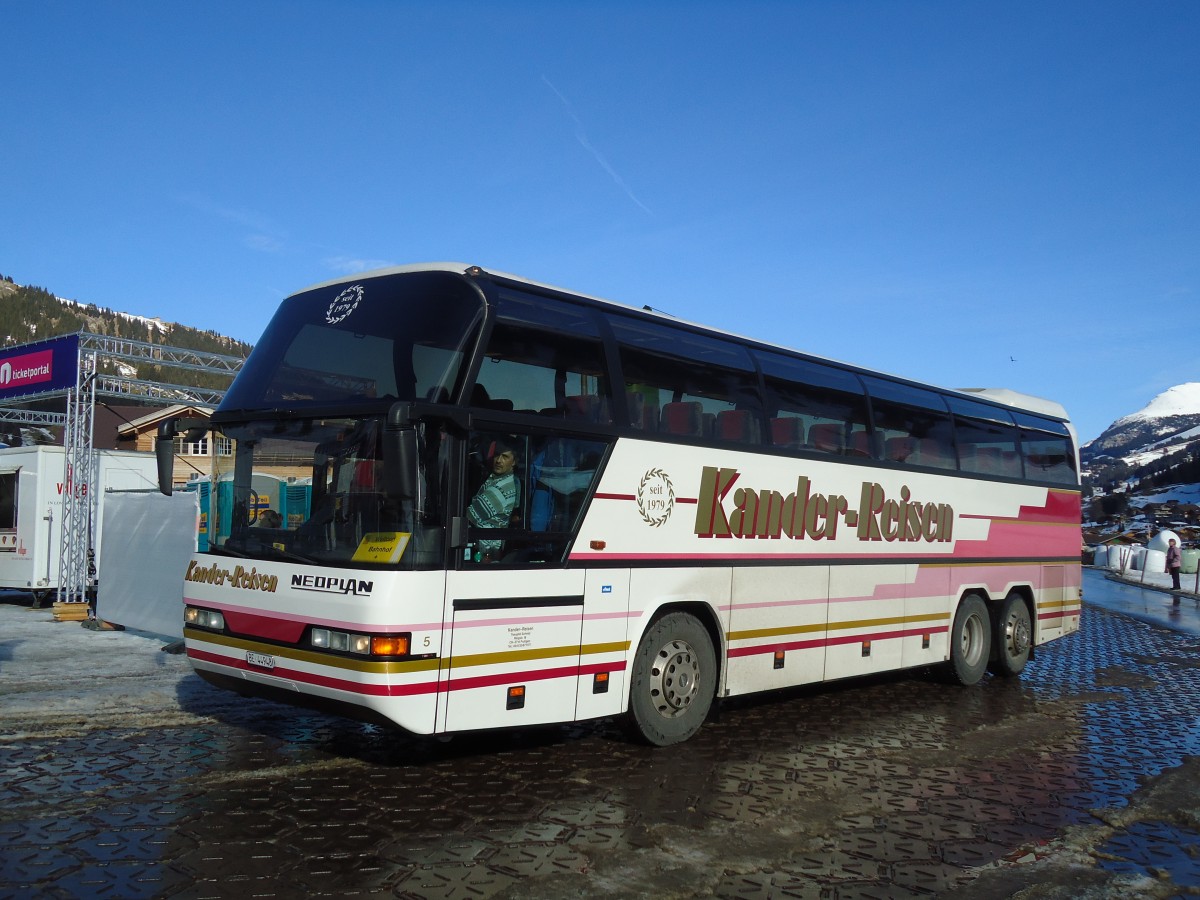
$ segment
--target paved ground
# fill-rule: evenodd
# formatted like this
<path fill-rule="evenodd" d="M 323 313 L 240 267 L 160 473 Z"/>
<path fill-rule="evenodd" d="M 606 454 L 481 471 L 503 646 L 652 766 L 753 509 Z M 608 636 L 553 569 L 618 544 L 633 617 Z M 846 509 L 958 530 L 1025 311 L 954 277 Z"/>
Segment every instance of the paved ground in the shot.
<path fill-rule="evenodd" d="M 1170 595 L 1117 585 L 1089 571 L 1083 630 L 1042 650 L 1020 681 L 992 680 L 964 691 L 917 672 L 727 704 L 691 743 L 662 751 L 631 744 L 609 723 L 425 742 L 361 725 L 220 694 L 190 674 L 185 659 L 160 652 L 161 641 L 128 632 L 95 633 L 17 605 L 0 605 L 0 897 L 266 897 L 383 895 L 402 898 L 719 897 L 725 898 L 1006 897 L 1174 897 L 1200 894 L 1200 612 L 1189 597 L 1172 613 Z M 1171 630 L 1130 618 L 1161 611 Z"/>

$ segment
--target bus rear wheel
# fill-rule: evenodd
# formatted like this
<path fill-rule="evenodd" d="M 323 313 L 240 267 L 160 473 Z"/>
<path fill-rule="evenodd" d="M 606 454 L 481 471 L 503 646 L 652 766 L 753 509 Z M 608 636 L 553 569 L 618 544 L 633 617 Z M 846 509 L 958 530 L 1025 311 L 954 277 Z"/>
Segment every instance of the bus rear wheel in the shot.
<path fill-rule="evenodd" d="M 1006 677 L 1017 676 L 1022 672 L 1029 658 L 1032 645 L 1032 627 L 1029 609 L 1020 593 L 1012 592 L 1007 595 L 1000 609 L 995 625 L 995 640 L 989 670 L 996 675 Z"/>
<path fill-rule="evenodd" d="M 703 725 L 715 696 L 716 682 L 716 660 L 712 641 L 707 631 L 696 618 L 685 613 L 670 613 L 657 620 L 643 636 L 633 662 L 628 719 L 634 735 L 655 746 L 667 746 L 687 740 Z"/>
<path fill-rule="evenodd" d="M 991 630 L 991 620 L 986 604 L 978 595 L 970 594 L 963 598 L 956 612 L 951 634 L 950 659 L 945 670 L 950 682 L 965 686 L 976 684 L 986 672 L 992 647 Z"/>

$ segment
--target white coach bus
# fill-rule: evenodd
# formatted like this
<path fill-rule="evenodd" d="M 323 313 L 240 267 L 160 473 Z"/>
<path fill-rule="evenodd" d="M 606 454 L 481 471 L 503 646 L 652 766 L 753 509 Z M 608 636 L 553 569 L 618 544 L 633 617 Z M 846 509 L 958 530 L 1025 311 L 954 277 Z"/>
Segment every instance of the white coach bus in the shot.
<path fill-rule="evenodd" d="M 210 423 L 180 422 L 160 432 L 162 488 L 170 491 L 170 438 L 177 429 L 213 427 L 232 442 L 233 453 L 213 460 L 234 485 L 219 515 L 230 527 L 183 571 L 187 653 L 201 677 L 241 693 L 318 706 L 426 735 L 624 715 L 642 739 L 661 746 L 685 740 L 701 727 L 714 699 L 903 668 L 937 666 L 958 683 L 1019 674 L 1036 646 L 1078 629 L 1080 620 L 1080 495 L 1074 430 L 1058 404 L 1001 390 L 946 391 L 463 264 L 391 268 L 312 287 L 285 300 Z M 269 513 L 253 487 L 264 477 L 311 480 L 311 498 L 284 518 Z"/>

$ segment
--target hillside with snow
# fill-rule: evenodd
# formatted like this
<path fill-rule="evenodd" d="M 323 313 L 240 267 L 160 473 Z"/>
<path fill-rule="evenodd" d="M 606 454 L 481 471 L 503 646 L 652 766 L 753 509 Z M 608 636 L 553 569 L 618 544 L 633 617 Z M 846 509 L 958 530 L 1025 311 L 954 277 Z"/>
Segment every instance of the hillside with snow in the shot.
<path fill-rule="evenodd" d="M 1109 528 L 1121 529 L 1133 523 L 1178 525 L 1182 521 L 1200 523 L 1200 383 L 1192 382 L 1172 387 L 1152 399 L 1143 409 L 1117 419 L 1095 440 L 1081 447 L 1085 494 L 1085 519 L 1109 523 Z"/>
<path fill-rule="evenodd" d="M 12 346 L 69 334 L 84 332 L 107 335 L 188 349 L 245 357 L 251 349 L 249 345 L 216 332 L 163 321 L 158 318 L 136 315 L 61 297 L 43 288 L 16 284 L 9 278 L 0 275 L 0 346 Z"/>
<path fill-rule="evenodd" d="M 1103 457 L 1123 460 L 1130 464 L 1143 464 L 1151 458 L 1159 458 L 1196 439 L 1200 429 L 1200 382 L 1191 382 L 1172 387 L 1155 397 L 1141 410 L 1119 418 L 1098 437 L 1081 448 L 1081 456 L 1086 464 Z M 1134 457 L 1150 453 L 1138 461 Z"/>

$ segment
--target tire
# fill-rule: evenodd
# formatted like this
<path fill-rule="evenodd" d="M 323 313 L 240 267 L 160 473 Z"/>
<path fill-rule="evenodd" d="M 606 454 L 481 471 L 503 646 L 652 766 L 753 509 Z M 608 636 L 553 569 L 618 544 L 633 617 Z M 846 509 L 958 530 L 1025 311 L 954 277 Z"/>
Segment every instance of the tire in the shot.
<path fill-rule="evenodd" d="M 956 612 L 950 638 L 950 659 L 946 666 L 947 677 L 953 683 L 965 686 L 975 685 L 987 670 L 992 647 L 991 632 L 991 621 L 986 604 L 978 595 L 970 594 L 962 599 Z"/>
<path fill-rule="evenodd" d="M 992 657 L 988 667 L 993 674 L 1003 677 L 1016 677 L 1022 672 L 1029 658 L 1032 646 L 1032 623 L 1028 607 L 1020 594 L 1013 592 L 1004 599 L 995 623 Z"/>
<path fill-rule="evenodd" d="M 684 613 L 669 613 L 653 623 L 642 638 L 633 661 L 628 722 L 634 735 L 654 746 L 667 746 L 687 740 L 698 731 L 706 719 L 715 695 L 717 667 L 712 641 L 707 631 L 695 617 Z"/>

